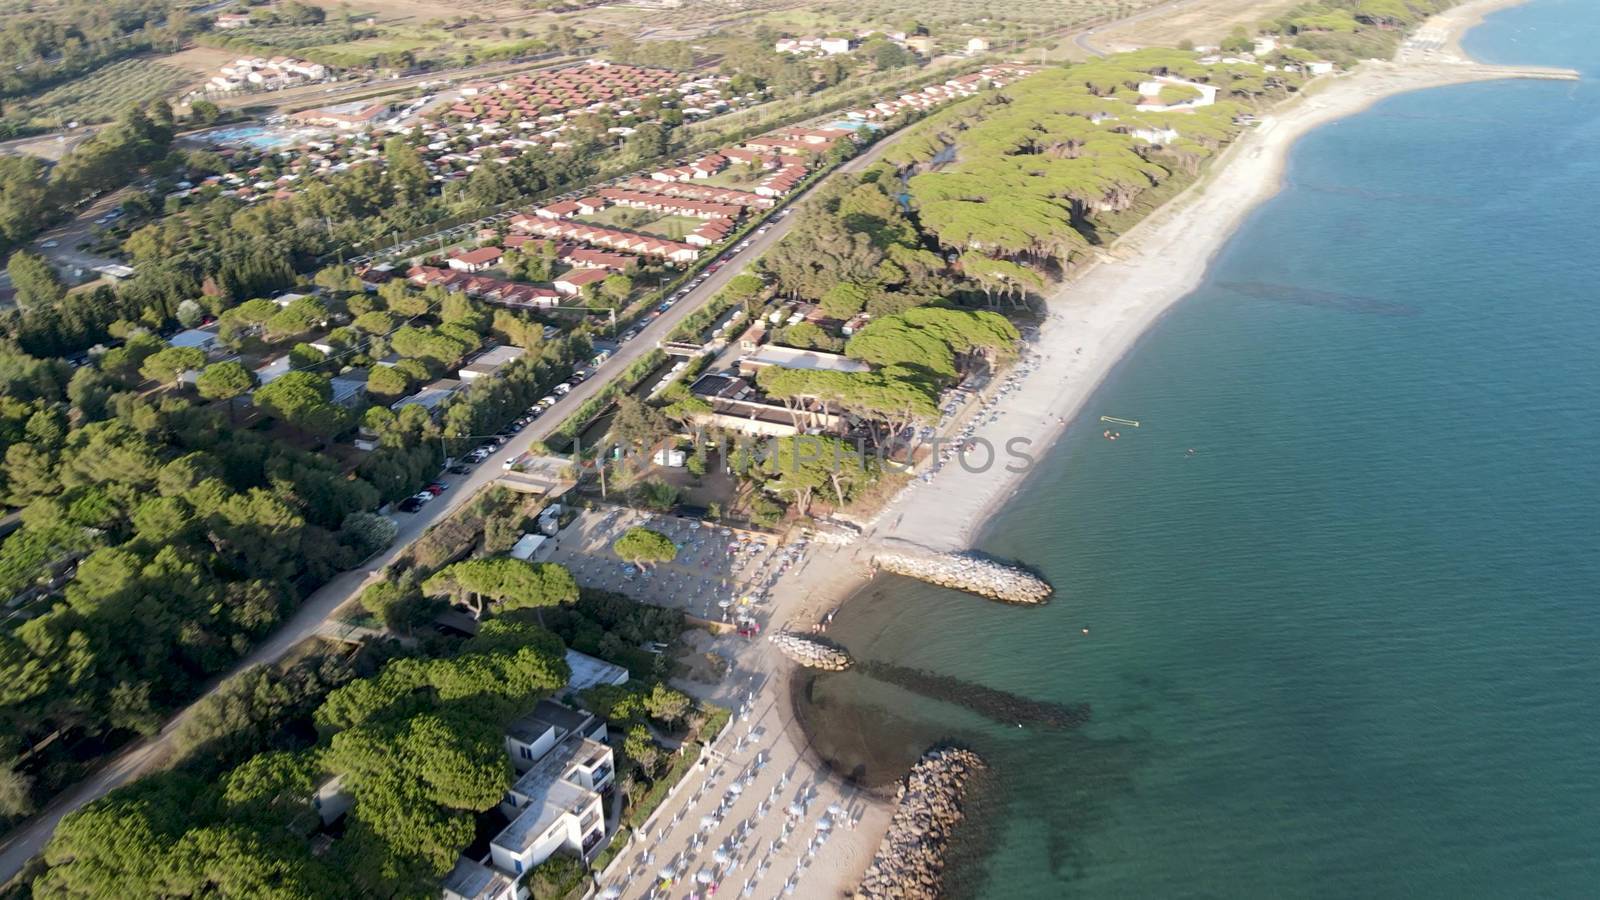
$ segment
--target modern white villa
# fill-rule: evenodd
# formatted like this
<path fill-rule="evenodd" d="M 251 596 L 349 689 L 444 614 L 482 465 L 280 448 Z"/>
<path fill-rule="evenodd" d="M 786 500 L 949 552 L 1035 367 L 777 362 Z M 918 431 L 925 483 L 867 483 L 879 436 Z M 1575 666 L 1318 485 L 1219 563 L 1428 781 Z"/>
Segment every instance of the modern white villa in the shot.
<path fill-rule="evenodd" d="M 605 744 L 606 724 L 591 714 L 547 700 L 506 729 L 505 747 L 518 777 L 502 799 L 499 809 L 511 822 L 491 841 L 488 856 L 478 861 L 463 856 L 441 886 L 445 900 L 525 900 L 527 893 L 519 883 L 526 873 L 560 851 L 588 861 L 604 847 L 608 840 L 603 794 L 613 783 L 615 766 L 613 750 Z"/>

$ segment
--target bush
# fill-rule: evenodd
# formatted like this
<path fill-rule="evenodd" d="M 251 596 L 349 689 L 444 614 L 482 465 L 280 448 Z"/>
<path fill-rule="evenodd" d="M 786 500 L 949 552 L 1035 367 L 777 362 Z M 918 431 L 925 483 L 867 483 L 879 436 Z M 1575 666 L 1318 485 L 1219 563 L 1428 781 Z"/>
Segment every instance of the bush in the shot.
<path fill-rule="evenodd" d="M 529 872 L 525 881 L 531 900 L 560 900 L 577 887 L 586 876 L 585 868 L 578 859 L 564 855 L 554 855 Z"/>
<path fill-rule="evenodd" d="M 349 515 L 343 522 L 339 537 L 354 551 L 358 559 L 366 559 L 390 546 L 398 535 L 398 525 L 393 520 L 379 514 L 370 512 L 357 512 Z"/>

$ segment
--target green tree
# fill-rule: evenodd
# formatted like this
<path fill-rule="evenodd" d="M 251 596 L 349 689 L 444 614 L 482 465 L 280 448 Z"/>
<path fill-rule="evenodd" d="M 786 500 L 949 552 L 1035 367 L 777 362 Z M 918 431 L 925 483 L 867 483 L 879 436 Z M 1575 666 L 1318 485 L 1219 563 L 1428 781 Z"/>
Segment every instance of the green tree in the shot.
<path fill-rule="evenodd" d="M 508 557 L 490 557 L 454 563 L 430 577 L 423 584 L 423 592 L 431 596 L 448 595 L 469 602 L 481 615 L 487 602 L 499 603 L 502 610 L 546 607 L 574 601 L 578 597 L 576 584 L 567 568 L 556 564 L 533 563 Z"/>
<path fill-rule="evenodd" d="M 27 250 L 18 250 L 11 255 L 7 268 L 15 294 L 17 306 L 28 310 L 52 307 L 66 296 L 66 287 L 46 260 L 37 254 Z"/>
<path fill-rule="evenodd" d="M 332 391 L 328 376 L 317 373 L 299 371 L 287 373 L 255 391 L 254 402 L 262 411 L 302 430 L 323 438 L 329 438 L 353 425 L 353 418 L 349 411 L 330 402 Z"/>
<path fill-rule="evenodd" d="M 408 394 L 411 390 L 413 381 L 405 372 L 394 366 L 375 366 L 368 375 L 367 392 L 379 402 L 392 402 Z"/>
<path fill-rule="evenodd" d="M 206 358 L 202 350 L 190 347 L 168 347 L 149 356 L 140 367 L 140 373 L 147 378 L 170 387 L 175 385 L 179 377 L 185 372 L 199 368 L 205 364 Z"/>
<path fill-rule="evenodd" d="M 661 563 L 667 563 L 676 558 L 677 548 L 671 539 L 662 533 L 641 527 L 632 527 L 614 542 L 612 549 L 622 558 L 641 566 L 648 566 Z"/>
<path fill-rule="evenodd" d="M 662 413 L 637 398 L 625 395 L 619 399 L 617 411 L 613 419 L 611 432 L 617 441 L 629 447 L 639 449 L 652 449 L 659 445 L 673 433 L 672 425 Z"/>
<path fill-rule="evenodd" d="M 644 700 L 644 706 L 650 717 L 669 727 L 676 727 L 684 718 L 693 706 L 689 696 L 658 682 Z"/>
<path fill-rule="evenodd" d="M 618 273 L 607 276 L 601 284 L 601 293 L 609 301 L 612 306 L 619 307 L 623 305 L 631 294 L 634 288 L 634 282 L 632 278 L 626 275 Z"/>

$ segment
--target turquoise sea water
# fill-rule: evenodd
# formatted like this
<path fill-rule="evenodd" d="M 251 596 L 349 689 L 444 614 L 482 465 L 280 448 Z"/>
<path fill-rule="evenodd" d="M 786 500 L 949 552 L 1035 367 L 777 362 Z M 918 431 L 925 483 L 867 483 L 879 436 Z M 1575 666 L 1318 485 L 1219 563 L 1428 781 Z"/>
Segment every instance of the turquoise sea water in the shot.
<path fill-rule="evenodd" d="M 862 659 L 930 671 L 1039 700 L 1090 705 L 1089 723 L 1072 729 L 1017 728 L 856 672 L 816 680 L 808 713 L 827 727 L 822 749 L 847 769 L 882 777 L 941 737 L 967 741 L 993 761 L 995 781 L 952 857 L 951 886 L 960 897 L 1591 897 L 1600 895 L 1600 116 L 1600 3 L 1537 0 L 1493 17 L 1467 41 L 1479 59 L 1584 68 L 1585 83 L 1498 82 L 1408 94 L 1310 135 L 1295 148 L 1284 193 L 1259 210 L 1219 256 L 1204 285 L 1152 330 L 1103 388 L 1090 410 L 1144 421 L 1110 444 L 1091 421 L 1073 428 L 981 541 L 984 550 L 1036 564 L 1060 589 L 1042 610 L 1001 606 L 895 579 L 882 579 L 840 613 L 830 632 Z"/>

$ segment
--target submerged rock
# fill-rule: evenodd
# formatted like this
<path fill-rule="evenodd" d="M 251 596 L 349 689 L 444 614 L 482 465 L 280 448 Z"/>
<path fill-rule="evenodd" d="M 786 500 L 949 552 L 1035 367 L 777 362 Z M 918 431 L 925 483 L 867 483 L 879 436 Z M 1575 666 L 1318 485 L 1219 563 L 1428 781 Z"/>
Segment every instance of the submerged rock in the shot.
<path fill-rule="evenodd" d="M 854 896 L 859 900 L 935 900 L 941 893 L 945 851 L 952 829 L 962 818 L 962 803 L 968 779 L 986 766 L 977 754 L 961 748 L 930 749 L 909 772 L 898 791 L 896 812 L 877 852 Z"/>
<path fill-rule="evenodd" d="M 972 556 L 958 554 L 912 555 L 897 553 L 880 553 L 873 558 L 874 565 L 893 573 L 1000 601 L 1025 604 L 1045 603 L 1054 589 L 1049 583 L 1023 569 Z"/>

